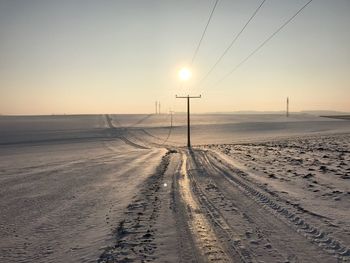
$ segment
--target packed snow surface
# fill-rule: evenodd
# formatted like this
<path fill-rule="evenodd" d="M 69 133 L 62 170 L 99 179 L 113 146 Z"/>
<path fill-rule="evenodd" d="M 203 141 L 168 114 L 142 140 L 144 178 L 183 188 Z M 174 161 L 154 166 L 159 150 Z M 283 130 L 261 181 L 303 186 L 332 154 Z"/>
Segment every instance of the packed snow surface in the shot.
<path fill-rule="evenodd" d="M 220 262 L 308 262 L 331 262 L 348 261 L 350 253 L 350 121 L 326 118 L 304 114 L 295 114 L 288 118 L 280 115 L 195 114 L 191 116 L 192 150 L 186 150 L 186 114 L 112 115 L 0 116 L 0 262 L 138 262 L 142 261 L 169 262 L 215 261 Z"/>

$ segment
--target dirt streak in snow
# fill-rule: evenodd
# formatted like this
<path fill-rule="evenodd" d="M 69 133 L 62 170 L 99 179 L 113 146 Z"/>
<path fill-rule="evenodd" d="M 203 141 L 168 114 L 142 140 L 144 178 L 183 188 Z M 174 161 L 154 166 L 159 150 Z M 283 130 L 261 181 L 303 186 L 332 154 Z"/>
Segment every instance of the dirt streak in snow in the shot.
<path fill-rule="evenodd" d="M 155 174 L 147 179 L 143 187 L 132 203 L 129 204 L 126 210 L 124 219 L 120 221 L 118 226 L 115 231 L 116 243 L 114 246 L 106 248 L 106 249 L 100 257 L 98 261 L 100 263 L 111 262 L 117 262 L 152 261 L 156 260 L 155 253 L 157 246 L 155 239 L 155 233 L 157 230 L 154 226 L 157 221 L 162 200 L 158 197 L 162 180 L 169 164 L 169 158 L 170 152 L 164 155 L 160 164 L 157 168 Z"/>

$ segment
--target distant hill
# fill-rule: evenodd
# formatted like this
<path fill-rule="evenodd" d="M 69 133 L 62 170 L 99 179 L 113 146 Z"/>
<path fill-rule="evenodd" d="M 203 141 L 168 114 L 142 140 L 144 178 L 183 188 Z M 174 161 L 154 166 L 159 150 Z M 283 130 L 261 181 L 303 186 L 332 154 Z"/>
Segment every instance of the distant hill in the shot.
<path fill-rule="evenodd" d="M 327 110 L 303 110 L 305 111 L 294 112 L 290 112 L 290 114 L 307 114 L 312 115 L 319 116 L 340 115 L 350 115 L 350 113 L 348 112 L 333 111 Z M 246 110 L 248 111 L 240 111 L 220 112 L 208 112 L 203 114 L 248 114 L 246 115 L 255 114 L 253 115 L 260 114 L 275 114 L 284 115 L 287 113 L 284 111 L 252 111 Z"/>
<path fill-rule="evenodd" d="M 335 119 L 339 119 L 350 120 L 350 115 L 321 115 L 320 117 L 330 118 Z"/>
<path fill-rule="evenodd" d="M 199 113 L 202 114 L 240 114 L 244 115 L 244 114 L 248 115 L 265 114 L 285 114 L 285 111 L 228 111 L 226 112 L 211 112 Z"/>
<path fill-rule="evenodd" d="M 317 116 L 324 115 L 322 116 L 328 115 L 326 116 L 331 115 L 350 115 L 350 113 L 348 112 L 333 111 L 329 110 L 321 110 L 315 111 L 315 110 L 313 111 L 302 111 L 299 113 L 304 113 L 314 115 L 319 115 Z"/>

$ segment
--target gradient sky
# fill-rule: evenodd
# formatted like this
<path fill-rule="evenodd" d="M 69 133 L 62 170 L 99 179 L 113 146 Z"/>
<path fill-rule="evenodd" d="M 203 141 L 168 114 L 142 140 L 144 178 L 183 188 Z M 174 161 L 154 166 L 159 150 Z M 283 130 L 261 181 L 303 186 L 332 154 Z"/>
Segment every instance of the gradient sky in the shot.
<path fill-rule="evenodd" d="M 210 112 L 252 110 L 284 110 L 285 98 L 290 97 L 292 111 L 307 110 L 329 110 L 350 111 L 350 0 L 315 0 L 290 24 L 232 75 L 218 85 L 213 85 L 237 64 L 304 4 L 307 0 L 267 0 L 261 10 L 224 59 L 206 81 L 199 86 L 198 81 L 208 70 L 242 27 L 261 1 L 251 0 L 220 0 L 193 67 L 193 78 L 182 86 L 176 73 L 182 66 L 189 65 L 215 0 L 101 0 L 97 1 L 59 0 L 0 0 L 0 114 L 147 113 L 153 112 L 155 100 L 161 101 L 163 111 L 185 111 L 185 100 L 175 99 L 175 95 L 202 94 L 203 98 L 193 101 L 193 112 Z"/>

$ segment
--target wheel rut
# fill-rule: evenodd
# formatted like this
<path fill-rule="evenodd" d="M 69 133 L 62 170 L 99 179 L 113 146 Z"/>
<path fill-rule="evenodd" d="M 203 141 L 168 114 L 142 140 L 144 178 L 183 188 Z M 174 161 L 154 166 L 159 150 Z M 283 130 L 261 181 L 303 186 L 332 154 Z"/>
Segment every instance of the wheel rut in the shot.
<path fill-rule="evenodd" d="M 348 248 L 315 226 L 306 222 L 298 212 L 282 204 L 267 192 L 246 180 L 241 171 L 225 163 L 217 156 L 206 151 L 195 150 L 186 154 L 191 161 L 190 171 L 193 192 L 201 204 L 201 208 L 208 218 L 226 248 L 226 252 L 233 256 L 238 253 L 240 260 L 236 262 L 307 262 L 311 261 L 322 262 L 343 262 L 348 261 Z"/>
<path fill-rule="evenodd" d="M 210 262 L 230 262 L 230 258 L 225 252 L 219 239 L 213 229 L 205 214 L 200 210 L 200 204 L 194 196 L 195 192 L 191 189 L 192 187 L 192 179 L 187 171 L 187 157 L 183 152 L 182 156 L 181 175 L 179 182 L 179 189 L 182 200 L 187 208 L 188 225 L 194 238 L 195 242 L 199 249 L 203 258 L 205 258 Z"/>

